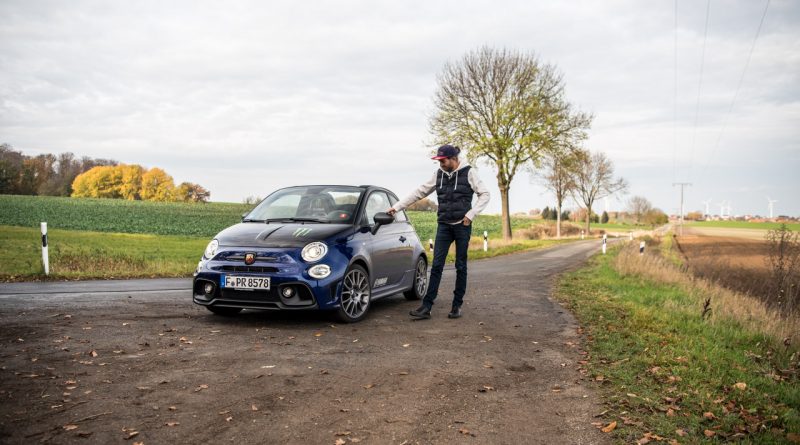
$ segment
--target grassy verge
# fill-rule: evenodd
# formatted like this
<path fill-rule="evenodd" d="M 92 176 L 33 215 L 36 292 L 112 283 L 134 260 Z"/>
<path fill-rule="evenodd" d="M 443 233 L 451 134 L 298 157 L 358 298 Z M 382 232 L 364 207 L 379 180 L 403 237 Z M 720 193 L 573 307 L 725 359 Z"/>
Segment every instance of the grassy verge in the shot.
<path fill-rule="evenodd" d="M 694 221 L 686 223 L 687 226 L 698 227 L 732 228 L 764 230 L 770 230 L 779 228 L 782 223 L 774 222 L 758 222 L 736 221 Z M 800 223 L 786 223 L 786 226 L 790 229 L 794 231 L 800 230 Z"/>
<path fill-rule="evenodd" d="M 610 255 L 595 257 L 586 268 L 561 277 L 558 296 L 576 315 L 587 336 L 586 372 L 599 383 L 607 408 L 601 419 L 617 443 L 672 441 L 679 443 L 717 443 L 721 441 L 752 443 L 786 443 L 800 440 L 800 386 L 797 373 L 798 320 L 781 320 L 759 308 L 758 302 L 720 293 L 709 294 L 709 290 L 689 280 L 681 281 L 669 271 L 663 278 L 659 270 L 675 268 L 662 258 L 658 266 L 648 255 L 640 257 L 635 249 L 612 250 Z M 711 312 L 703 319 L 703 302 L 711 296 Z M 786 334 L 788 346 L 780 340 Z"/>
<path fill-rule="evenodd" d="M 4 226 L 0 226 L 0 274 L 0 281 L 27 281 L 44 279 L 61 280 L 107 278 L 166 277 L 190 276 L 197 264 L 199 257 L 209 240 L 205 238 L 177 236 L 112 233 L 62 230 L 48 230 L 50 266 L 50 276 L 44 277 L 41 255 L 41 235 L 38 229 Z"/>
<path fill-rule="evenodd" d="M 114 278 L 173 277 L 187 277 L 191 275 L 209 239 L 205 237 L 194 237 L 59 230 L 48 230 L 50 266 L 50 276 L 44 276 L 41 254 L 41 236 L 38 229 L 8 226 L 0 226 L 0 282 L 46 280 L 108 279 Z M 520 251 L 547 247 L 565 241 L 520 239 L 509 242 L 491 239 L 489 252 L 482 251 L 482 238 L 474 237 L 468 257 L 475 259 L 490 257 Z M 454 262 L 454 253 L 448 256 L 448 262 Z"/>

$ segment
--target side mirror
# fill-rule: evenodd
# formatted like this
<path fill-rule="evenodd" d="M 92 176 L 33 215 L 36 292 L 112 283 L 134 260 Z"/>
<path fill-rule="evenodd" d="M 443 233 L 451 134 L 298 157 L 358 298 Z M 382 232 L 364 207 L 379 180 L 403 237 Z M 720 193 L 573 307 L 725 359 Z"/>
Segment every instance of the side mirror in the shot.
<path fill-rule="evenodd" d="M 390 224 L 394 221 L 394 216 L 388 214 L 384 212 L 380 212 L 375 214 L 374 219 L 375 224 L 370 232 L 375 235 L 380 227 L 380 226 Z"/>
<path fill-rule="evenodd" d="M 248 214 L 250 212 L 246 212 L 241 215 L 241 220 L 243 221 Z"/>

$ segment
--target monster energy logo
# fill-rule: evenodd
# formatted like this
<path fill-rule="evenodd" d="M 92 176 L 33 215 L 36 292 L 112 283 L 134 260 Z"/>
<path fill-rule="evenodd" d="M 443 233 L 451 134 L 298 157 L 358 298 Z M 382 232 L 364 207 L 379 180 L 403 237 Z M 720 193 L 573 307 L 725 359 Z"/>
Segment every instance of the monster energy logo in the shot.
<path fill-rule="evenodd" d="M 307 228 L 298 228 L 293 232 L 293 236 L 296 237 L 303 237 L 309 234 L 312 230 L 313 229 Z"/>

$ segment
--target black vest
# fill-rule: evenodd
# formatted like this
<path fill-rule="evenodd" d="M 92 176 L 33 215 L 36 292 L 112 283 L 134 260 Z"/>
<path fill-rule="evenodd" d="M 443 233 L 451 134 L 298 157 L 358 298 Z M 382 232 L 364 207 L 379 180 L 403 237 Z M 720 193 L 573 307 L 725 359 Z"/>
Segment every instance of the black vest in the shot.
<path fill-rule="evenodd" d="M 461 221 L 472 207 L 472 200 L 474 195 L 474 191 L 469 183 L 468 177 L 471 166 L 467 166 L 454 172 L 449 176 L 440 170 L 437 173 L 437 178 L 436 187 L 438 206 L 438 222 L 443 223 L 451 223 Z"/>

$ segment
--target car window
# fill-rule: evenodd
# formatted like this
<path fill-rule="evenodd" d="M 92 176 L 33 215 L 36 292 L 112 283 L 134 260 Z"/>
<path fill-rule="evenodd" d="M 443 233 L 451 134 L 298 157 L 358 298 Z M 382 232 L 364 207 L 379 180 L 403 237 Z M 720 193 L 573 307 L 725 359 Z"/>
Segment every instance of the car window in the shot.
<path fill-rule="evenodd" d="M 398 222 L 407 222 L 408 220 L 405 211 L 399 211 L 395 213 L 395 221 Z M 391 195 L 389 195 L 390 203 L 392 206 L 398 202 L 397 198 Z"/>
<path fill-rule="evenodd" d="M 321 222 L 346 223 L 352 223 L 358 202 L 363 190 L 355 187 L 341 186 L 301 186 L 278 190 L 269 196 L 248 214 L 246 219 L 257 220 L 264 220 L 284 218 L 312 218 Z"/>
<path fill-rule="evenodd" d="M 388 197 L 385 192 L 375 191 L 368 198 L 365 209 L 365 215 L 369 225 L 374 224 L 374 217 L 376 213 L 385 212 L 390 207 L 390 203 Z"/>

